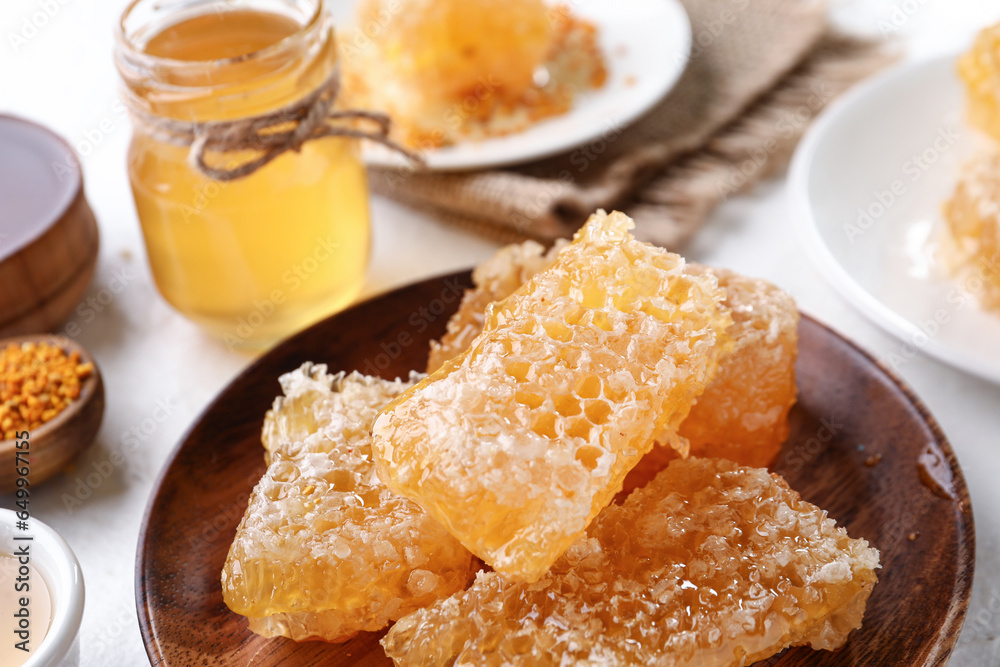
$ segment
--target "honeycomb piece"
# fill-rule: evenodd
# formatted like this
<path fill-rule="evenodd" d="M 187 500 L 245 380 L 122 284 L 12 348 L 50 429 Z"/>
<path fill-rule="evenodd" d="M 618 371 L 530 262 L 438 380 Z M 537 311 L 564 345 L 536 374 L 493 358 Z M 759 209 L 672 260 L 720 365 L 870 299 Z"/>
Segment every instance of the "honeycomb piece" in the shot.
<path fill-rule="evenodd" d="M 413 610 L 462 589 L 470 581 L 472 555 L 415 504 L 388 491 L 374 475 L 369 428 L 378 410 L 412 384 L 351 374 L 327 375 L 325 366 L 306 365 L 280 379 L 286 397 L 277 400 L 265 428 L 265 440 L 271 439 L 270 465 L 254 491 L 230 549 L 222 575 L 223 598 L 232 611 L 249 617 L 250 630 L 265 636 L 285 636 L 296 640 L 317 639 L 342 642 L 361 630 L 377 630 Z M 279 432 L 289 435 L 283 442 Z"/>
<path fill-rule="evenodd" d="M 393 136 L 413 148 L 424 149 L 522 131 L 538 120 L 567 112 L 578 94 L 604 86 L 608 72 L 595 25 L 575 15 L 565 6 L 550 6 L 541 0 L 361 0 L 354 25 L 338 33 L 344 65 L 344 104 L 380 110 L 393 117 Z"/>
<path fill-rule="evenodd" d="M 493 573 L 480 572 L 472 587 L 399 620 L 381 642 L 397 665 L 441 666 L 446 665 L 657 665 L 665 667 L 742 667 L 798 644 L 831 651 L 843 645 L 850 631 L 860 627 L 869 594 L 877 580 L 878 552 L 862 539 L 853 539 L 820 509 L 804 501 L 779 476 L 721 459 L 674 460 L 650 485 L 631 495 L 624 504 L 606 507 L 583 536 L 535 583 L 515 582 Z"/>
<path fill-rule="evenodd" d="M 280 452 L 287 453 L 290 448 L 318 431 L 324 426 L 344 429 L 352 425 L 361 430 L 368 431 L 367 426 L 356 422 L 350 423 L 339 411 L 345 402 L 360 405 L 363 396 L 363 403 L 373 403 L 376 413 L 382 400 L 383 389 L 373 382 L 367 390 L 364 384 L 352 380 L 346 384 L 336 378 L 332 378 L 318 367 L 309 365 L 294 372 L 284 374 L 278 379 L 283 394 L 276 398 L 272 409 L 266 413 L 261 438 L 265 451 L 265 462 L 270 464 L 272 456 Z M 344 434 L 345 438 L 354 440 L 366 437 L 358 431 Z M 389 400 L 403 389 L 394 390 Z"/>
<path fill-rule="evenodd" d="M 593 215 L 553 265 L 487 311 L 485 328 L 470 349 L 404 394 L 379 415 L 373 429 L 377 474 L 392 490 L 415 500 L 466 546 L 495 569 L 518 578 L 536 580 L 577 537 L 620 488 L 625 475 L 652 446 L 657 433 L 674 432 L 714 372 L 730 319 L 717 305 L 724 296 L 713 277 L 686 275 L 683 258 L 635 240 L 628 232 L 633 222 L 621 213 Z M 674 437 L 670 444 L 682 448 L 685 443 Z"/>
<path fill-rule="evenodd" d="M 1000 141 L 1000 23 L 981 30 L 971 48 L 958 60 L 958 72 L 966 87 L 967 98 L 966 102 L 967 114 L 971 124 Z"/>
<path fill-rule="evenodd" d="M 980 153 L 965 166 L 951 198 L 943 207 L 945 230 L 940 243 L 941 255 L 947 269 L 958 278 L 964 291 L 974 293 L 985 309 L 1000 310 L 1000 153 Z"/>
<path fill-rule="evenodd" d="M 680 435 L 689 440 L 691 455 L 727 458 L 743 465 L 766 467 L 774 459 L 788 435 L 788 413 L 796 398 L 795 369 L 799 315 L 794 300 L 783 291 L 764 280 L 744 277 L 733 272 L 691 263 L 684 270 L 693 275 L 714 275 L 728 295 L 721 305 L 729 311 L 734 323 L 727 333 L 733 342 L 732 350 L 720 358 L 718 371 L 680 428 Z M 432 342 L 427 371 L 434 372 L 447 360 L 465 350 L 482 329 L 484 311 L 490 302 L 503 300 L 522 284 L 552 264 L 567 242 L 561 240 L 546 253 L 539 244 L 529 241 L 522 244 L 508 246 L 478 267 L 473 274 L 474 289 L 468 290 L 440 342 Z M 671 448 L 654 448 L 629 475 L 623 488 L 627 492 L 646 483 L 676 455 Z"/>
<path fill-rule="evenodd" d="M 547 7 L 542 0 L 363 0 L 358 7 L 355 31 L 364 34 L 364 40 L 351 40 L 350 30 L 342 39 L 346 66 L 353 80 L 348 82 L 348 95 L 355 95 L 359 90 L 372 98 L 365 101 L 406 123 L 418 118 L 444 125 L 459 123 L 470 116 L 483 117 L 505 101 L 518 98 L 532 86 L 535 72 L 548 52 L 552 35 L 552 27 Z"/>
<path fill-rule="evenodd" d="M 547 253 L 540 243 L 530 240 L 520 244 L 512 244 L 500 249 L 494 256 L 484 261 L 473 270 L 472 278 L 475 288 L 466 290 L 458 310 L 447 323 L 447 331 L 440 341 L 431 341 L 427 372 L 432 373 L 437 370 L 448 360 L 459 355 L 471 346 L 472 341 L 482 332 L 487 308 L 492 302 L 504 300 L 536 274 L 551 266 L 556 256 L 570 242 L 560 238 Z"/>
<path fill-rule="evenodd" d="M 532 85 L 535 68 L 541 63 L 549 48 L 551 25 L 546 4 L 541 0 L 363 0 L 358 9 L 359 26 L 378 24 L 387 11 L 393 13 L 392 20 L 384 21 L 384 28 L 371 36 L 396 78 L 434 98 L 460 101 L 488 82 L 510 95 L 518 95 Z"/>
<path fill-rule="evenodd" d="M 726 292 L 725 306 L 734 321 L 728 332 L 735 345 L 721 360 L 718 371 L 680 428 L 680 434 L 690 441 L 692 455 L 727 458 L 743 465 L 761 467 L 769 465 L 788 436 L 788 413 L 796 399 L 795 364 L 797 359 L 799 314 L 794 300 L 786 293 L 767 281 L 742 276 L 731 271 L 691 264 L 689 270 L 694 274 L 714 275 Z"/>

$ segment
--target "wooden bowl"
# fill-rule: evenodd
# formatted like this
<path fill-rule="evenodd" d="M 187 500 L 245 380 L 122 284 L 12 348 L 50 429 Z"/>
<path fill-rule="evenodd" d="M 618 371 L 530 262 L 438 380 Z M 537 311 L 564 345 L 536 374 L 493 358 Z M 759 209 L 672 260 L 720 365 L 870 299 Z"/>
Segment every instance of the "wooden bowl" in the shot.
<path fill-rule="evenodd" d="M 68 144 L 46 128 L 22 119 L 0 114 L 0 200 L 3 204 L 0 213 L 0 288 L 0 336 L 13 336 L 52 330 L 67 319 L 79 302 L 92 279 L 98 255 L 99 239 L 97 223 L 84 195 L 82 173 L 78 160 Z"/>
<path fill-rule="evenodd" d="M 105 405 L 104 387 L 99 368 L 95 363 L 92 375 L 82 382 L 80 395 L 53 419 L 30 431 L 27 460 L 29 469 L 28 477 L 30 488 L 51 477 L 67 466 L 80 452 L 94 441 L 102 421 Z M 0 440 L 0 494 L 15 491 L 18 477 L 16 468 L 23 467 L 23 463 L 17 461 L 17 454 L 25 449 L 17 449 L 18 439 Z M 93 359 L 85 349 L 68 337 L 49 335 L 31 335 L 0 340 L 0 350 L 12 343 L 19 344 L 26 342 L 47 343 L 60 347 L 68 354 L 76 350 L 82 363 L 94 363 Z"/>

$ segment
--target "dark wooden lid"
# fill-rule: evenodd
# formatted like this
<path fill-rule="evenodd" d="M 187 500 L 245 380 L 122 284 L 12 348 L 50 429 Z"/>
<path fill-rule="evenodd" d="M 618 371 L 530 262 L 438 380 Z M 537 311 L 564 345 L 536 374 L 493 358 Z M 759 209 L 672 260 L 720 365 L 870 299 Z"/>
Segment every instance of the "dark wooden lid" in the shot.
<path fill-rule="evenodd" d="M 12 255 L 38 238 L 64 215 L 82 190 L 82 174 L 78 160 L 68 144 L 57 135 L 40 125 L 17 117 L 0 115 L 0 260 Z"/>
<path fill-rule="evenodd" d="M 84 195 L 82 171 L 76 155 L 64 140 L 43 126 L 17 117 L 0 115 L 0 283 L 5 287 L 0 292 L 0 337 L 48 331 L 65 321 L 82 297 L 92 277 L 98 254 L 99 236 L 96 221 Z"/>

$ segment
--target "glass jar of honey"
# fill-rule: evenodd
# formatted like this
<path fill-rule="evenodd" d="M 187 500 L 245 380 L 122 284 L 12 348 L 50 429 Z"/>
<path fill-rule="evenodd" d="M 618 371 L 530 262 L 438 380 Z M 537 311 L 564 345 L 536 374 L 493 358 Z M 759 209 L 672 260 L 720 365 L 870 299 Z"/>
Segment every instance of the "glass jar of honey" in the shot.
<path fill-rule="evenodd" d="M 307 122 L 318 128 L 315 103 L 332 105 L 320 110 L 320 124 L 336 115 L 337 55 L 332 22 L 322 0 L 136 0 L 123 12 L 115 58 L 124 83 L 123 95 L 133 120 L 133 136 L 128 155 L 128 172 L 151 269 L 159 291 L 173 307 L 232 347 L 261 348 L 349 304 L 361 290 L 368 262 L 370 235 L 367 182 L 356 137 L 321 126 L 321 130 L 294 136 Z"/>

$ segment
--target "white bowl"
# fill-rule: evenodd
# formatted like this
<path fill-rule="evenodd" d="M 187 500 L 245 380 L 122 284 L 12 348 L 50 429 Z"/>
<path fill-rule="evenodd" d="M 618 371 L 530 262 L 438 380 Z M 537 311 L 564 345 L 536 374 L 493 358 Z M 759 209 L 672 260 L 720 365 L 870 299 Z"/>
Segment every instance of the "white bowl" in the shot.
<path fill-rule="evenodd" d="M 35 651 L 23 667 L 77 667 L 79 660 L 78 637 L 83 614 L 85 593 L 82 572 L 74 554 L 65 541 L 51 528 L 33 517 L 28 519 L 29 528 L 25 531 L 15 530 L 17 520 L 16 512 L 6 509 L 0 509 L 0 552 L 13 554 L 17 545 L 30 544 L 30 563 L 45 580 L 51 597 L 51 621 L 47 632 Z M 32 541 L 14 541 L 15 536 L 32 536 Z"/>
<path fill-rule="evenodd" d="M 991 381 L 1000 383 L 1000 315 L 980 309 L 964 283 L 947 277 L 931 256 L 935 235 L 942 226 L 941 204 L 951 196 L 963 161 L 990 143 L 964 122 L 964 92 L 955 70 L 957 54 L 901 65 L 854 88 L 822 113 L 797 149 L 790 171 L 789 188 L 791 211 L 803 245 L 821 272 L 852 306 L 902 342 L 881 360 L 897 370 L 920 351 Z"/>

